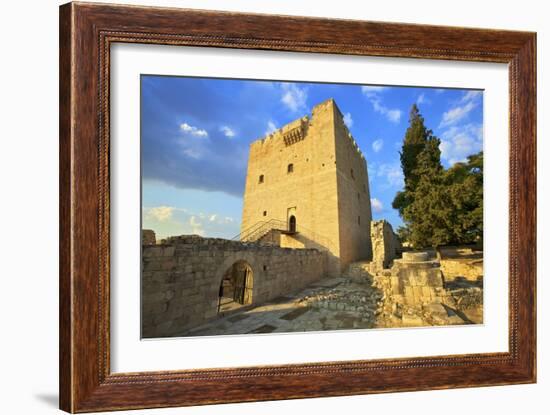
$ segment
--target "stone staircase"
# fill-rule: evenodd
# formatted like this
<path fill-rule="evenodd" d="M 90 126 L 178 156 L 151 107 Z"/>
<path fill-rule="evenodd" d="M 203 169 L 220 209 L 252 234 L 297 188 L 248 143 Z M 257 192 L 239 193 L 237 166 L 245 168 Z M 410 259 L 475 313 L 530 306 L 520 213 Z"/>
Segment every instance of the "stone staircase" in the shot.
<path fill-rule="evenodd" d="M 260 235 L 259 235 L 255 241 L 261 244 L 268 245 L 280 245 L 280 234 L 281 230 L 279 229 L 275 229 L 271 228 L 266 230 Z"/>
<path fill-rule="evenodd" d="M 274 231 L 279 231 L 286 230 L 287 226 L 286 222 L 275 219 L 272 219 L 268 221 L 261 221 L 256 223 L 234 237 L 231 239 L 234 240 L 244 242 L 256 242 L 270 234 Z"/>

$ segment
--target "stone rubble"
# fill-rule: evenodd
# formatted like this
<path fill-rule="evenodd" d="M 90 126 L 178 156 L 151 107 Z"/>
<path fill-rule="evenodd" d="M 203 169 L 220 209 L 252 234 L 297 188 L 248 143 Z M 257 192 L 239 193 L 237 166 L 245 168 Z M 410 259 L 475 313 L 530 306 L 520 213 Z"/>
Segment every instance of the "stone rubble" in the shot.
<path fill-rule="evenodd" d="M 402 263 L 389 269 L 384 269 L 371 273 L 371 262 L 360 262 L 349 265 L 347 276 L 357 284 L 362 284 L 369 288 L 373 296 L 368 298 L 377 299 L 376 320 L 373 325 L 378 328 L 470 324 L 478 324 L 483 322 L 483 288 L 478 286 L 445 287 L 437 264 L 430 265 L 429 272 L 441 279 L 440 285 L 435 277 L 431 279 L 432 284 L 436 280 L 435 286 L 430 286 L 430 278 L 425 279 L 425 285 L 410 287 L 406 285 L 406 281 L 400 280 L 397 285 L 394 280 L 399 279 L 399 273 L 407 267 L 406 263 Z M 420 292 L 425 295 L 413 296 L 414 292 Z"/>

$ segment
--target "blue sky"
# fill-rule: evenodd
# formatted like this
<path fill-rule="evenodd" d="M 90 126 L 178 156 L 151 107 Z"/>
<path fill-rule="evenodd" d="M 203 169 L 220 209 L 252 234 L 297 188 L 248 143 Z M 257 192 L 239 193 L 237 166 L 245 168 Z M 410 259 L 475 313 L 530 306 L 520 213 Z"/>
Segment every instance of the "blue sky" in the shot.
<path fill-rule="evenodd" d="M 365 155 L 368 164 L 372 207 L 374 219 L 388 219 L 396 229 L 402 222 L 396 211 L 391 208 L 393 197 L 404 186 L 398 153 L 408 124 L 409 111 L 413 103 L 417 103 L 428 127 L 441 139 L 442 160 L 445 168 L 483 149 L 483 94 L 472 90 L 339 84 L 304 83 L 156 76 L 142 75 L 141 82 L 142 207 L 143 227 L 156 230 L 157 237 L 194 233 L 212 237 L 232 238 L 239 233 L 249 144 L 267 133 L 311 112 L 313 106 L 329 98 L 335 99 L 352 134 Z"/>

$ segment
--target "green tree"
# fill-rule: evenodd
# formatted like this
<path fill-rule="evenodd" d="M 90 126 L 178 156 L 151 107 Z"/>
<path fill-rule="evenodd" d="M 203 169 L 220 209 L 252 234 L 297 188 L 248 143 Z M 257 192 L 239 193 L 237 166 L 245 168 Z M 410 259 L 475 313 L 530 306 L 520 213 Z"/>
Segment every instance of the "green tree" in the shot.
<path fill-rule="evenodd" d="M 449 201 L 452 207 L 452 215 L 449 219 L 452 236 L 452 242 L 458 244 L 481 243 L 483 239 L 483 151 L 479 153 L 469 156 L 466 163 L 457 163 L 450 168 L 445 173 L 445 179 Z"/>
<path fill-rule="evenodd" d="M 478 242 L 483 239 L 483 152 L 470 156 L 466 163 L 457 163 L 445 171 L 441 163 L 440 141 L 424 124 L 424 120 L 415 104 L 410 111 L 409 126 L 405 135 L 400 156 L 404 179 L 404 189 L 396 194 L 392 206 L 398 210 L 406 225 L 398 230 L 401 240 L 406 239 L 415 248 L 435 247 L 447 244 L 460 244 Z"/>
<path fill-rule="evenodd" d="M 405 188 L 405 193 L 409 194 L 408 198 L 412 201 L 403 209 L 402 216 L 409 230 L 409 242 L 415 247 L 438 246 L 449 242 L 448 227 L 446 221 L 449 211 L 448 198 L 446 194 L 446 186 L 443 167 L 440 161 L 440 139 L 430 134 L 425 140 L 423 149 L 418 154 L 415 162 L 416 166 L 412 172 L 414 180 L 414 187 Z"/>
<path fill-rule="evenodd" d="M 416 104 L 413 104 L 409 116 L 409 126 L 407 129 L 400 154 L 400 159 L 404 177 L 404 190 L 397 193 L 392 203 L 392 207 L 398 210 L 401 216 L 403 215 L 404 209 L 413 202 L 414 191 L 418 183 L 420 177 L 417 171 L 419 155 L 425 150 L 428 143 L 433 140 L 438 140 L 433 135 L 432 131 L 426 128 L 423 118 Z M 439 160 L 431 160 L 436 164 L 440 164 Z"/>

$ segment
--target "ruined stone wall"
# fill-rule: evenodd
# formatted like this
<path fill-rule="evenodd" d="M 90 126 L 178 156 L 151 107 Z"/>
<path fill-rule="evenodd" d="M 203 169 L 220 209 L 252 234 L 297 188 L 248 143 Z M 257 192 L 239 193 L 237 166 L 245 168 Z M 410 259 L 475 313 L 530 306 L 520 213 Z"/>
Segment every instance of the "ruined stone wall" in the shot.
<path fill-rule="evenodd" d="M 390 223 L 384 220 L 371 221 L 370 237 L 371 236 L 373 254 L 372 263 L 373 271 L 380 269 L 385 269 L 389 267 L 394 259 L 396 258 L 398 249 L 400 249 L 400 244 L 396 235 L 394 234 L 393 229 Z"/>
<path fill-rule="evenodd" d="M 458 246 L 456 247 L 439 247 L 438 253 L 444 278 L 447 282 L 462 278 L 474 282 L 482 280 L 483 276 L 483 251 L 469 246 Z"/>
<path fill-rule="evenodd" d="M 312 108 L 312 118 L 303 117 L 288 124 L 262 139 L 251 143 L 243 204 L 242 233 L 261 221 L 277 220 L 287 225 L 291 215 L 296 218 L 297 230 L 300 234 L 299 240 L 286 239 L 288 245 L 298 244 L 307 248 L 321 245 L 330 252 L 332 259 L 329 263 L 330 273 L 336 276 L 348 262 L 370 256 L 369 226 L 371 217 L 368 179 L 365 160 L 344 124 L 341 114 L 333 100 L 328 100 Z"/>
<path fill-rule="evenodd" d="M 466 259 L 440 259 L 441 268 L 445 281 L 452 281 L 458 278 L 463 278 L 470 281 L 480 281 L 483 277 L 483 259 L 470 260 Z"/>
<path fill-rule="evenodd" d="M 420 305 L 440 301 L 443 291 L 443 280 L 438 261 L 431 261 L 423 257 L 421 261 L 415 262 L 414 259 L 403 258 L 402 260 L 396 260 L 391 270 L 391 292 L 397 302 L 403 303 L 409 305 Z M 404 256 L 409 255 L 405 252 Z"/>
<path fill-rule="evenodd" d="M 237 261 L 245 260 L 253 270 L 252 304 L 258 304 L 303 288 L 310 283 L 323 277 L 326 273 L 326 256 L 324 252 L 311 249 L 286 249 L 275 246 L 201 237 L 193 235 L 170 238 L 163 243 L 155 246 L 143 246 L 142 293 L 142 337 L 148 338 L 155 337 L 177 336 L 187 329 L 205 322 L 217 316 L 217 310 L 220 284 L 226 271 Z"/>
<path fill-rule="evenodd" d="M 444 290 L 444 282 L 438 261 L 430 256 L 427 252 L 408 252 L 403 254 L 403 258 L 394 260 L 391 269 L 385 269 L 374 267 L 372 262 L 368 261 L 358 262 L 351 264 L 343 275 L 355 281 L 363 281 L 366 277 L 374 278 L 386 294 L 385 300 L 389 303 L 399 303 L 414 306 L 441 300 Z"/>
<path fill-rule="evenodd" d="M 396 259 L 391 269 L 378 269 L 374 271 L 370 261 L 356 262 L 351 264 L 344 275 L 350 282 L 369 285 L 371 301 L 374 300 L 376 305 L 376 327 L 414 327 L 440 325 L 469 324 L 479 324 L 483 322 L 483 291 L 482 284 L 463 281 L 447 284 L 444 280 L 438 261 L 431 252 L 405 252 L 402 259 Z"/>

